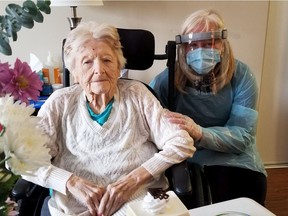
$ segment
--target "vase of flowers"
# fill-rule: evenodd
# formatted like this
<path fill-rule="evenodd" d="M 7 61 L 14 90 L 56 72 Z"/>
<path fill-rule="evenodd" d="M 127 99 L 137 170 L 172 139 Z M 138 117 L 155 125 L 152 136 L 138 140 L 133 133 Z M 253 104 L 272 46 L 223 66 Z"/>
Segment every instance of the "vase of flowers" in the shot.
<path fill-rule="evenodd" d="M 8 63 L 0 63 L 0 153 L 2 157 L 0 161 L 0 215 L 17 215 L 17 212 L 14 211 L 15 203 L 9 199 L 10 192 L 16 180 L 22 175 L 30 175 L 41 166 L 49 164 L 51 159 L 48 148 L 45 147 L 48 137 L 40 127 L 38 127 L 39 117 L 31 115 L 34 111 L 33 105 L 29 105 L 29 99 L 37 100 L 38 97 L 42 88 L 42 83 L 39 76 L 35 72 L 33 72 L 28 64 L 17 59 L 12 69 Z"/>

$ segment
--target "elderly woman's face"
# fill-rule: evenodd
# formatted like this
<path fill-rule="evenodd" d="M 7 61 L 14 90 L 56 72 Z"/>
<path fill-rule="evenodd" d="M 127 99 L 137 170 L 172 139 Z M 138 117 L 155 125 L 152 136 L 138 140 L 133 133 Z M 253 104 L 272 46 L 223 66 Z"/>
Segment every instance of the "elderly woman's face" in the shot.
<path fill-rule="evenodd" d="M 97 94 L 108 94 L 115 91 L 116 87 L 117 81 L 120 75 L 120 69 L 118 66 L 117 56 L 110 46 L 104 41 L 99 40 L 91 39 L 84 44 L 80 49 L 76 57 L 74 73 L 74 77 L 84 90 L 86 94 L 90 95 Z"/>

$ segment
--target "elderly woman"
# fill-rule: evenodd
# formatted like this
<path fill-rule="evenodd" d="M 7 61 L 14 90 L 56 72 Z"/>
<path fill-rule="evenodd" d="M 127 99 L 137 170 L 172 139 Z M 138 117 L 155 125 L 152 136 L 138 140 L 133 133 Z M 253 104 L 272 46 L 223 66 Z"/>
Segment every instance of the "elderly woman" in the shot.
<path fill-rule="evenodd" d="M 92 23 L 82 23 L 69 33 L 64 48 L 64 57 L 66 66 L 72 74 L 76 84 L 70 87 L 55 91 L 44 104 L 38 114 L 41 118 L 41 125 L 50 136 L 49 148 L 53 158 L 51 166 L 39 168 L 35 178 L 25 178 L 31 181 L 54 190 L 48 204 L 51 215 L 126 215 L 124 204 L 133 200 L 142 199 L 148 188 L 155 187 L 167 188 L 167 182 L 164 176 L 164 171 L 172 165 L 182 161 L 194 154 L 193 140 L 187 132 L 168 122 L 164 116 L 167 110 L 163 109 L 159 102 L 143 84 L 137 81 L 123 80 L 119 79 L 120 71 L 125 64 L 117 29 L 109 25 L 98 25 Z"/>
<path fill-rule="evenodd" d="M 239 197 L 249 197 L 264 205 L 266 193 L 266 172 L 256 146 L 256 130 L 258 113 L 256 109 L 258 90 L 254 74 L 246 64 L 234 58 L 222 17 L 214 10 L 205 9 L 196 11 L 186 18 L 182 26 L 181 35 L 177 38 L 179 42 L 175 76 L 175 109 L 176 113 L 168 113 L 170 121 L 179 125 L 188 132 L 195 141 L 196 153 L 188 162 L 197 163 L 203 166 L 210 184 L 213 202 L 218 202 Z M 168 73 L 167 69 L 155 77 L 151 84 L 164 107 L 168 105 Z"/>

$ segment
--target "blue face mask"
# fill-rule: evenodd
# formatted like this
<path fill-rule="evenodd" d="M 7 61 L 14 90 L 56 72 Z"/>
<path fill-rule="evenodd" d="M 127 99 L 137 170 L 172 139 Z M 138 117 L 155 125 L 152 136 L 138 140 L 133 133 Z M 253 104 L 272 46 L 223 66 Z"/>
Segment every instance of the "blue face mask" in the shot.
<path fill-rule="evenodd" d="M 221 61 L 220 57 L 220 53 L 219 50 L 210 48 L 197 48 L 197 49 L 189 51 L 186 56 L 186 63 L 196 72 L 200 75 L 204 75 L 210 72 L 215 66 L 215 65 Z"/>

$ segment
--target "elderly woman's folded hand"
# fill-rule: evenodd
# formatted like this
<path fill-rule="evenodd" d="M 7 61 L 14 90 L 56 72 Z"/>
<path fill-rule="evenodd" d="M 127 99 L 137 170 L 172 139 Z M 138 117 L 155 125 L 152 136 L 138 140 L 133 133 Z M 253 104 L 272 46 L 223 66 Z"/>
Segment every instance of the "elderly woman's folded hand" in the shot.
<path fill-rule="evenodd" d="M 98 216 L 109 216 L 111 215 L 120 208 L 123 204 L 127 202 L 132 195 L 142 186 L 149 182 L 153 179 L 153 177 L 145 168 L 141 167 L 139 167 L 127 175 L 121 178 L 116 182 L 112 184 L 108 185 L 105 193 L 103 196 L 102 200 L 101 200 L 98 212 Z"/>
<path fill-rule="evenodd" d="M 70 179 L 68 181 L 66 186 L 69 192 L 82 203 L 87 206 L 87 207 L 89 211 L 92 216 L 97 216 L 97 210 L 98 210 L 101 199 L 105 191 L 104 187 L 98 186 L 96 185 L 91 182 L 74 175 L 72 175 Z"/>

